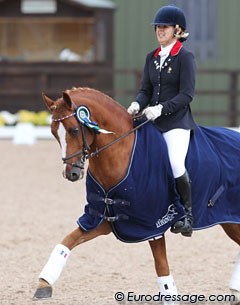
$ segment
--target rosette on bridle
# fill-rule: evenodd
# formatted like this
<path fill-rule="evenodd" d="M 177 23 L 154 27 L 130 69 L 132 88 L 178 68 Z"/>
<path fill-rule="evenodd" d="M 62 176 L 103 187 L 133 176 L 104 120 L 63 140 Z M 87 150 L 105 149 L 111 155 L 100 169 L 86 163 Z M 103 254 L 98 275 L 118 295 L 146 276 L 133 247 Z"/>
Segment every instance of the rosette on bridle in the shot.
<path fill-rule="evenodd" d="M 107 134 L 113 133 L 114 132 L 108 131 L 99 127 L 98 123 L 94 122 L 90 120 L 90 114 L 89 109 L 85 106 L 78 106 L 76 110 L 76 117 L 80 124 L 82 124 L 89 128 L 94 130 L 96 133 L 100 133 Z"/>

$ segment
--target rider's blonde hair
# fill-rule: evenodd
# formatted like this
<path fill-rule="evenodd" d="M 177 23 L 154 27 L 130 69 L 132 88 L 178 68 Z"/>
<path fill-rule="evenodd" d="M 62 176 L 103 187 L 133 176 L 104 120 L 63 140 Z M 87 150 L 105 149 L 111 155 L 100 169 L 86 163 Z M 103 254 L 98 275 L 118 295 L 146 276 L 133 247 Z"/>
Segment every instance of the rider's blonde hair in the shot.
<path fill-rule="evenodd" d="M 175 28 L 175 32 L 174 36 L 180 41 L 184 41 L 188 38 L 189 34 L 189 33 L 184 30 L 178 25 L 176 25 Z"/>

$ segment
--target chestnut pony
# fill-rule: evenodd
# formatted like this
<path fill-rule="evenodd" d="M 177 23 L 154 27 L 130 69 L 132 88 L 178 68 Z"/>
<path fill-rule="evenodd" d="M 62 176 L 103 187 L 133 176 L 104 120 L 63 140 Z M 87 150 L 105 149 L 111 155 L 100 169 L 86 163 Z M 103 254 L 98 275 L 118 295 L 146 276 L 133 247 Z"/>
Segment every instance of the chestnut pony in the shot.
<path fill-rule="evenodd" d="M 129 164 L 134 144 L 135 134 L 133 131 L 133 119 L 127 112 L 125 108 L 108 96 L 96 90 L 87 88 L 74 88 L 64 92 L 61 98 L 55 101 L 44 95 L 43 96 L 46 105 L 52 114 L 52 118 L 51 131 L 61 146 L 64 165 L 64 177 L 71 181 L 77 181 L 83 177 L 85 160 L 89 160 L 89 169 L 92 175 L 105 190 L 109 190 L 125 177 Z M 164 234 L 161 238 L 148 241 L 151 248 L 155 263 L 155 267 L 161 294 L 176 294 L 177 290 L 174 286 L 174 280 L 170 274 L 166 251 Z M 94 230 L 86 231 L 79 227 L 64 238 L 58 246 L 61 247 L 61 253 L 65 253 L 64 258 L 75 247 L 95 238 L 101 235 L 105 235 L 112 232 L 111 222 L 106 217 Z M 57 255 L 54 251 L 39 278 L 39 285 L 34 295 L 34 299 L 41 299 L 51 297 L 52 293 L 52 285 L 59 277 L 65 263 L 58 261 Z M 228 236 L 240 246 L 240 224 L 228 224 L 221 225 Z M 240 288 L 240 261 L 238 257 L 233 274 L 232 281 L 237 285 L 230 287 L 237 299 Z M 91 121 L 84 122 L 91 124 L 86 127 L 81 123 L 81 119 L 88 116 L 88 110 L 91 115 Z M 76 110 L 81 105 L 87 106 L 77 114 Z M 98 122 L 94 126 L 94 122 Z M 237 304 L 236 299 L 234 304 Z"/>

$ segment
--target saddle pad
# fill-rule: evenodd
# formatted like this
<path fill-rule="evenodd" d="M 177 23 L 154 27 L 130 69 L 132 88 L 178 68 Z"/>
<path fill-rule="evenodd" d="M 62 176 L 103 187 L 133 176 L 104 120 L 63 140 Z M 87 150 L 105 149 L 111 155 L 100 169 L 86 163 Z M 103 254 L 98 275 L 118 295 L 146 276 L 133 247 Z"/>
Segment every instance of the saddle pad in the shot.
<path fill-rule="evenodd" d="M 111 189 L 107 191 L 98 183 L 88 170 L 86 179 L 87 201 L 84 214 L 78 219 L 77 223 L 83 230 L 88 231 L 96 228 L 105 218 L 111 222 L 113 232 L 118 239 L 125 242 L 137 242 L 150 239 L 163 234 L 179 219 L 185 214 L 184 210 L 177 192 L 168 157 L 166 143 L 161 134 L 153 124 L 149 123 L 136 132 L 135 141 L 127 174 L 124 179 Z M 194 229 L 202 229 L 216 224 L 229 222 L 234 223 L 240 223 L 240 175 L 240 134 L 224 128 L 214 128 L 198 127 L 191 139 L 186 164 L 192 182 Z"/>

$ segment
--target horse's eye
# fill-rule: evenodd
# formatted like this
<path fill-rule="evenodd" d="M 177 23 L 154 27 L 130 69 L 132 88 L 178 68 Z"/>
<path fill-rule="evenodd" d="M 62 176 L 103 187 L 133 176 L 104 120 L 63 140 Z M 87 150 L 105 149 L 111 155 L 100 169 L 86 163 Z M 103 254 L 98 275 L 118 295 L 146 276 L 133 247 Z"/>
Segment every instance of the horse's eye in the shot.
<path fill-rule="evenodd" d="M 79 128 L 75 127 L 71 127 L 73 128 L 70 128 L 70 134 L 74 136 L 77 136 L 79 132 Z"/>

